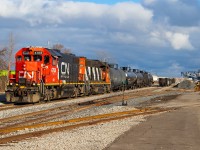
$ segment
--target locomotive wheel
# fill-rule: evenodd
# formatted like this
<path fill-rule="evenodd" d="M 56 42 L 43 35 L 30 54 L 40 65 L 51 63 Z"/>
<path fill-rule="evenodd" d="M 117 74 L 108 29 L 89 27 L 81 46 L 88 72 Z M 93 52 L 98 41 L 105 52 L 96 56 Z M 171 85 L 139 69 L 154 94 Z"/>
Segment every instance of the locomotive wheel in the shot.
<path fill-rule="evenodd" d="M 40 101 L 41 98 L 39 93 L 36 93 L 32 95 L 32 97 L 33 103 L 37 102 L 41 102 Z"/>
<path fill-rule="evenodd" d="M 31 93 L 27 94 L 27 101 L 31 103 L 31 102 L 34 103 L 33 98 L 33 94 L 29 94 Z"/>
<path fill-rule="evenodd" d="M 50 101 L 51 99 L 49 93 L 47 96 L 47 101 Z"/>
<path fill-rule="evenodd" d="M 104 84 L 103 90 L 103 94 L 107 93 L 107 88 Z"/>
<path fill-rule="evenodd" d="M 107 93 L 110 93 L 111 92 L 111 88 L 110 85 L 107 85 L 106 87 Z"/>
<path fill-rule="evenodd" d="M 10 93 L 6 93 L 6 101 L 8 102 L 12 102 L 12 99 Z"/>
<path fill-rule="evenodd" d="M 88 85 L 86 85 L 85 88 L 85 93 L 84 91 L 85 96 L 90 96 L 91 94 L 91 87 Z"/>
<path fill-rule="evenodd" d="M 77 98 L 79 94 L 79 89 L 75 87 L 74 90 L 74 92 L 72 96 L 70 97 Z"/>
<path fill-rule="evenodd" d="M 47 98 L 44 100 L 49 101 L 53 98 L 53 91 L 50 90 L 52 89 L 46 89 L 45 93 L 46 91 L 45 97 Z"/>

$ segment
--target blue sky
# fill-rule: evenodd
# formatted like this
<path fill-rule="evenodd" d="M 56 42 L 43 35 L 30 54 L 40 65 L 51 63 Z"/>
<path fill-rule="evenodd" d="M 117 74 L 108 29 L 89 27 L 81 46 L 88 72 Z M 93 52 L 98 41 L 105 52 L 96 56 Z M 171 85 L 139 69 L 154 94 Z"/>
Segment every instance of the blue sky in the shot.
<path fill-rule="evenodd" d="M 74 1 L 85 2 L 92 2 L 102 4 L 114 4 L 120 2 L 125 2 L 129 1 L 130 3 L 130 1 L 135 2 L 140 2 L 140 0 L 76 0 Z"/>
<path fill-rule="evenodd" d="M 83 1 L 53 0 L 0 0 L 0 48 L 7 46 L 9 33 L 13 33 L 15 38 L 15 52 L 22 47 L 31 46 L 37 46 L 52 47 L 52 45 L 59 43 L 70 49 L 74 53 L 79 56 L 85 56 L 92 59 L 103 59 L 113 63 L 117 63 L 121 66 L 130 66 L 133 68 L 142 69 L 161 76 L 180 76 L 182 71 L 196 70 L 200 69 L 200 41 L 200 11 L 199 0 L 129 0 L 125 1 L 115 0 L 93 0 Z"/>

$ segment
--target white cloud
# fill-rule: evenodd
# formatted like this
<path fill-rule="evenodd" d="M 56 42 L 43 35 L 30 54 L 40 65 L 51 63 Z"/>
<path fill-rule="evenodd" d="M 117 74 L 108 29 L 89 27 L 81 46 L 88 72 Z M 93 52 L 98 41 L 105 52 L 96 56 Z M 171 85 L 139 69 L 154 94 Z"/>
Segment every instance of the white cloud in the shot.
<path fill-rule="evenodd" d="M 33 26 L 44 24 L 48 25 L 55 24 L 61 24 L 73 26 L 79 24 L 80 26 L 84 23 L 89 26 L 93 25 L 93 27 L 105 26 L 110 28 L 110 26 L 120 28 L 129 27 L 127 28 L 135 27 L 133 28 L 143 29 L 150 24 L 153 14 L 150 10 L 144 8 L 141 4 L 130 2 L 118 3 L 114 5 L 98 4 L 87 2 L 78 2 L 59 0 L 60 1 L 44 0 L 33 0 L 35 1 L 29 0 L 0 0 L 0 16 L 7 18 L 15 18 L 23 20 L 29 22 Z"/>
<path fill-rule="evenodd" d="M 153 4 L 156 0 L 144 0 L 144 4 L 149 5 Z"/>
<path fill-rule="evenodd" d="M 143 0 L 144 4 L 147 5 L 151 5 L 155 3 L 156 2 L 161 1 L 159 0 Z M 171 3 L 175 3 L 179 1 L 180 0 L 166 0 Z"/>
<path fill-rule="evenodd" d="M 153 15 L 152 11 L 149 10 L 144 8 L 144 7 L 139 4 L 128 2 L 124 3 L 119 3 L 113 6 L 109 9 L 105 15 L 109 15 L 113 20 L 114 18 L 118 20 L 118 26 L 129 27 L 130 29 L 135 27 L 138 29 L 144 29 L 150 25 L 152 20 Z M 116 23 L 115 25 L 117 25 Z"/>
<path fill-rule="evenodd" d="M 167 39 L 175 50 L 179 50 L 183 49 L 188 50 L 193 50 L 194 48 L 191 44 L 189 40 L 189 36 L 188 34 L 178 33 L 166 32 L 166 37 Z"/>
<path fill-rule="evenodd" d="M 164 39 L 161 31 L 158 31 L 158 29 L 155 31 L 150 32 L 150 36 L 149 40 L 150 44 L 151 45 L 155 47 L 165 47 L 167 45 L 165 40 Z"/>

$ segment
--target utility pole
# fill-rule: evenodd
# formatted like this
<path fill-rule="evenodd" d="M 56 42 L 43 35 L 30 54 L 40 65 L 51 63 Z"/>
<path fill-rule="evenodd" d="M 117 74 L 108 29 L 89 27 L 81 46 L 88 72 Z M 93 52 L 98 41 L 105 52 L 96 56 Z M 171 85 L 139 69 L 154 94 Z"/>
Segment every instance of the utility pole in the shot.
<path fill-rule="evenodd" d="M 124 98 L 125 90 L 125 85 L 123 83 L 123 86 L 122 93 L 123 91 L 122 95 L 123 93 L 122 102 L 122 106 L 127 106 L 127 102 Z"/>

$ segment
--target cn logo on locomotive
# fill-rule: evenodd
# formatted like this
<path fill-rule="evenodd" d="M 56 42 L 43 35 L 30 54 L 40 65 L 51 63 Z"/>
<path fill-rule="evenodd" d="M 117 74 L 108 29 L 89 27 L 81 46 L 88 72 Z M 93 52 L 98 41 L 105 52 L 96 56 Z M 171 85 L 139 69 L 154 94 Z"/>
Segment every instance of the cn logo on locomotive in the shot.
<path fill-rule="evenodd" d="M 69 65 L 70 67 L 69 63 L 63 62 L 61 62 L 61 77 L 64 78 L 69 78 Z"/>

